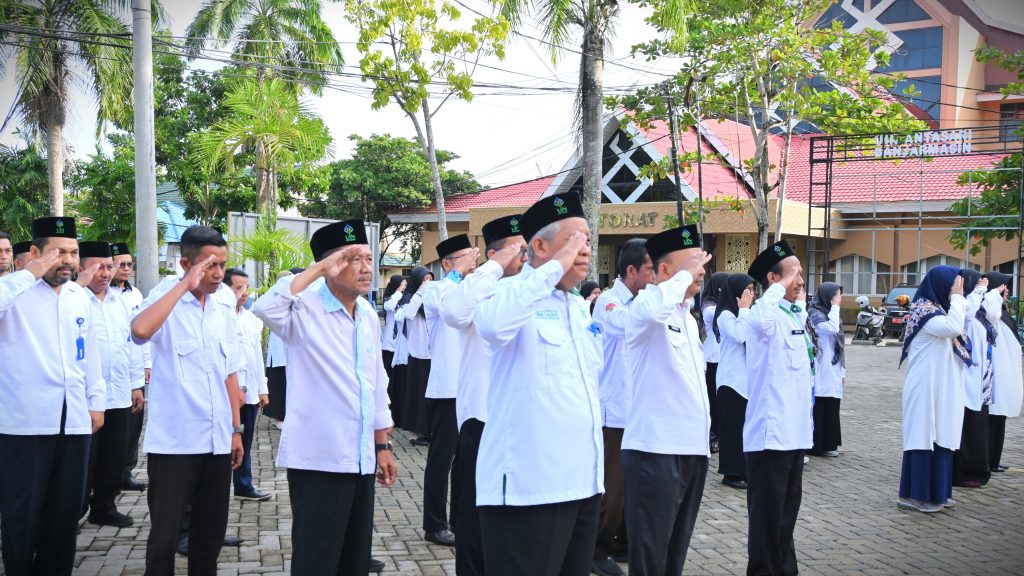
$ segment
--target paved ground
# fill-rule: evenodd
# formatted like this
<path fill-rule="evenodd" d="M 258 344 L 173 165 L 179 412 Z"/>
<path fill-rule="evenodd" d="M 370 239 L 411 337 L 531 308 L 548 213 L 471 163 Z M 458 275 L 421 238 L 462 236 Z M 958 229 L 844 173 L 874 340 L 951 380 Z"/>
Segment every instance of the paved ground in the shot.
<path fill-rule="evenodd" d="M 801 570 L 806 574 L 1024 574 L 1024 420 L 1009 420 L 1004 461 L 1012 470 L 995 476 L 989 486 L 976 490 L 954 489 L 957 506 L 935 516 L 899 511 L 895 508 L 900 466 L 900 393 L 903 373 L 896 369 L 899 348 L 849 347 L 849 379 L 842 407 L 844 450 L 838 459 L 812 459 L 805 472 L 803 505 L 796 535 Z M 221 556 L 221 574 L 287 574 L 291 547 L 289 505 L 284 471 L 272 467 L 278 433 L 262 421 L 259 426 L 254 465 L 259 489 L 276 493 L 274 499 L 264 503 L 232 502 L 228 531 L 247 540 L 240 548 L 225 549 Z M 378 490 L 373 556 L 386 561 L 388 574 L 427 575 L 454 575 L 453 551 L 421 541 L 421 480 L 426 451 L 396 437 L 396 452 L 400 460 L 400 480 L 394 488 Z M 743 574 L 745 569 L 746 515 L 744 494 L 722 486 L 718 475 L 710 474 L 687 565 L 687 574 Z M 136 527 L 120 530 L 85 525 L 79 538 L 78 575 L 142 574 L 146 537 L 149 529 L 146 499 L 134 493 L 121 496 L 121 509 L 137 519 Z M 184 558 L 178 562 L 179 574 L 186 574 Z M 712 458 L 711 471 L 717 468 L 717 457 Z"/>

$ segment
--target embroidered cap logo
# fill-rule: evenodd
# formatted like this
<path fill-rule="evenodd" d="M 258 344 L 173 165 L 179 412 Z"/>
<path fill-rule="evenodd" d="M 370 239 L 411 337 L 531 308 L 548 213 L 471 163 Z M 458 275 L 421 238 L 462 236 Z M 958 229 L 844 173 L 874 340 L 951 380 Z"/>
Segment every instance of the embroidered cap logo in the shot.
<path fill-rule="evenodd" d="M 775 246 L 775 251 L 777 255 L 781 257 L 785 257 L 786 256 L 785 252 L 781 246 Z"/>
<path fill-rule="evenodd" d="M 350 224 L 346 224 L 345 228 L 344 226 L 345 240 L 348 242 L 355 242 L 356 238 L 354 234 L 354 228 Z"/>
<path fill-rule="evenodd" d="M 556 198 L 554 202 L 554 207 L 555 205 L 557 215 L 562 215 L 567 214 L 568 210 L 565 206 L 565 201 L 561 198 Z"/>
<path fill-rule="evenodd" d="M 64 225 L 63 220 L 59 219 L 55 221 L 55 230 L 57 234 L 64 234 Z"/>
<path fill-rule="evenodd" d="M 684 229 L 681 235 L 683 239 L 683 246 L 689 246 L 693 245 L 693 239 L 691 238 L 691 234 L 688 229 Z"/>
<path fill-rule="evenodd" d="M 115 245 L 111 245 L 111 250 L 113 255 L 115 256 L 120 255 L 119 248 L 119 247 Z"/>
<path fill-rule="evenodd" d="M 516 218 L 514 218 L 509 221 L 510 227 L 510 231 L 517 234 L 520 233 L 519 224 L 519 220 Z"/>

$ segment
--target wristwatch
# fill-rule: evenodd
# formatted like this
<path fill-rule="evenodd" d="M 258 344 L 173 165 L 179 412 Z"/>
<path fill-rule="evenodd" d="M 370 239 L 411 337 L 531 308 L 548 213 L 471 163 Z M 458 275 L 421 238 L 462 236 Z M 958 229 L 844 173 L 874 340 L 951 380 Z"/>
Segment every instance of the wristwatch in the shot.
<path fill-rule="evenodd" d="M 243 423 L 239 425 L 233 427 L 233 434 L 244 434 L 245 427 Z"/>
<path fill-rule="evenodd" d="M 387 442 L 375 444 L 375 452 L 386 451 L 393 451 L 393 447 L 390 441 Z"/>

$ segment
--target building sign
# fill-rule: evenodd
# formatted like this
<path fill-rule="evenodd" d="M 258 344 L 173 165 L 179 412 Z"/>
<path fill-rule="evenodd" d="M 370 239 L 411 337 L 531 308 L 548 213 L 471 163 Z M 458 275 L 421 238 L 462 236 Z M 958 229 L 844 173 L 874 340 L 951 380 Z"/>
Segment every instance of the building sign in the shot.
<path fill-rule="evenodd" d="M 607 227 L 612 228 L 661 228 L 659 214 L 656 212 L 640 212 L 636 213 L 616 214 L 600 214 L 599 228 L 603 228 Z"/>
<path fill-rule="evenodd" d="M 875 136 L 875 157 L 881 159 L 889 159 L 944 156 L 953 156 L 972 153 L 972 130 L 968 129 L 961 130 L 948 130 L 917 132 L 906 136 L 894 134 Z"/>

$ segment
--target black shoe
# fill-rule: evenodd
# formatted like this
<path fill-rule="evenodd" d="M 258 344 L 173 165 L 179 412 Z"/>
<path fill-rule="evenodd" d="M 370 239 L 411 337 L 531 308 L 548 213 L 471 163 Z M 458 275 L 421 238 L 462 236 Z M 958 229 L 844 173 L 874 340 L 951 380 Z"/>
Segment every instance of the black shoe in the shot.
<path fill-rule="evenodd" d="M 1009 467 L 1001 465 L 999 465 L 991 467 L 990 471 L 1000 473 L 1007 471 Z"/>
<path fill-rule="evenodd" d="M 435 532 L 427 532 L 424 537 L 426 541 L 440 545 L 454 547 L 456 544 L 456 538 L 454 533 L 449 530 L 443 530 Z"/>
<path fill-rule="evenodd" d="M 430 445 L 430 439 L 422 437 L 418 437 L 410 440 L 410 441 L 414 446 L 418 446 L 425 447 Z"/>
<path fill-rule="evenodd" d="M 129 491 L 138 491 L 140 492 L 145 491 L 148 486 L 148 483 L 143 481 L 137 480 L 133 478 L 127 478 L 122 483 L 122 489 Z"/>
<path fill-rule="evenodd" d="M 369 572 L 374 573 L 379 573 L 383 571 L 385 567 L 385 563 L 380 560 L 371 558 L 368 565 L 369 567 Z"/>
<path fill-rule="evenodd" d="M 242 538 L 235 536 L 229 535 L 225 535 L 222 546 L 236 547 L 240 546 L 244 541 Z"/>
<path fill-rule="evenodd" d="M 235 493 L 235 498 L 237 499 L 259 501 L 266 501 L 270 499 L 272 495 L 268 493 L 262 493 L 255 489 L 250 492 L 246 493 Z"/>
<path fill-rule="evenodd" d="M 131 527 L 134 523 L 134 519 L 126 515 L 115 510 L 104 514 L 90 514 L 88 518 L 88 523 L 104 526 L 113 526 L 119 528 Z"/>
<path fill-rule="evenodd" d="M 609 555 L 603 558 L 595 558 L 592 563 L 591 573 L 601 576 L 624 576 L 623 572 L 616 563 Z"/>
<path fill-rule="evenodd" d="M 178 541 L 176 548 L 177 554 L 188 557 L 189 549 L 188 536 L 184 534 Z"/>
<path fill-rule="evenodd" d="M 748 489 L 748 484 L 746 480 L 734 478 L 730 478 L 726 477 L 728 478 L 723 478 L 723 484 L 730 487 L 735 489 L 744 490 Z"/>

